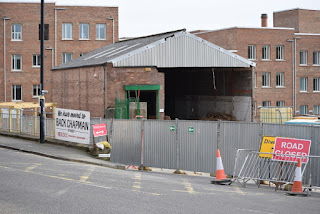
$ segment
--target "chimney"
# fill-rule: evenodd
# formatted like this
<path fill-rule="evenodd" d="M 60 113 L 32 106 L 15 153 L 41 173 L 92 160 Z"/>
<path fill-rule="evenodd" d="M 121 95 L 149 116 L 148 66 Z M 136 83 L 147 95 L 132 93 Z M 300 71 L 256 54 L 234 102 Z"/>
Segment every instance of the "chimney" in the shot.
<path fill-rule="evenodd" d="M 261 27 L 268 27 L 268 15 L 266 14 L 261 14 Z"/>

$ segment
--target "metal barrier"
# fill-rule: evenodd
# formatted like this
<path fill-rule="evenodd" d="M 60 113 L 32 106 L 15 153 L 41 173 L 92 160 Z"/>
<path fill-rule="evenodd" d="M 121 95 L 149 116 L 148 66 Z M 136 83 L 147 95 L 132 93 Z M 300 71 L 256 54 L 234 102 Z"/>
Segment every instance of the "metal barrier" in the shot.
<path fill-rule="evenodd" d="M 237 154 L 236 159 L 235 167 L 233 176 L 234 181 L 238 181 L 241 185 L 245 187 L 245 184 L 250 180 L 255 181 L 257 185 L 260 185 L 260 181 L 267 181 L 272 182 L 276 184 L 292 184 L 294 180 L 296 165 L 296 158 L 301 158 L 302 162 L 302 176 L 305 172 L 309 163 L 310 159 L 315 159 L 319 160 L 320 156 L 305 156 L 293 155 L 270 153 L 265 153 L 256 151 L 244 150 L 238 150 Z M 310 183 L 313 172 L 310 172 L 310 178 L 304 179 L 303 183 L 306 185 L 313 185 Z M 280 156 L 285 159 L 280 161 L 271 159 L 270 155 L 279 157 Z M 240 169 L 239 168 L 242 162 L 242 165 Z M 244 155 L 245 157 L 243 161 Z"/>

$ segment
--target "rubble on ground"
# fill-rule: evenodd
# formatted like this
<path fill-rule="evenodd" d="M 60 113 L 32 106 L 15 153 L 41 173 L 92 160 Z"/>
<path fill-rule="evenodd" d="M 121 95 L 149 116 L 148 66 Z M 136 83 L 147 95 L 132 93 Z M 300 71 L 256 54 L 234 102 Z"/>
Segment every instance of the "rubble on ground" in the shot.
<path fill-rule="evenodd" d="M 233 115 L 229 114 L 228 114 L 217 112 L 213 113 L 209 113 L 204 117 L 200 118 L 200 120 L 218 121 L 220 120 L 225 121 L 238 121 Z"/>

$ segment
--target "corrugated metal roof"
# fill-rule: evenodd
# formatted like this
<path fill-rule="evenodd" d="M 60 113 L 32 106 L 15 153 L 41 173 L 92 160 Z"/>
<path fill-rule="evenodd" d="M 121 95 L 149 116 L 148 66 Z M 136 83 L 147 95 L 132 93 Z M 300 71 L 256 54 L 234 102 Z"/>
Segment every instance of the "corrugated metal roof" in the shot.
<path fill-rule="evenodd" d="M 166 67 L 246 67 L 255 66 L 255 63 L 228 51 L 196 36 L 187 32 L 183 29 L 181 30 L 143 37 L 118 42 L 101 48 L 91 52 L 83 56 L 53 68 L 53 70 L 67 69 L 71 68 L 92 66 L 101 65 L 108 63 L 112 63 L 114 67 L 152 66 L 165 68 Z"/>

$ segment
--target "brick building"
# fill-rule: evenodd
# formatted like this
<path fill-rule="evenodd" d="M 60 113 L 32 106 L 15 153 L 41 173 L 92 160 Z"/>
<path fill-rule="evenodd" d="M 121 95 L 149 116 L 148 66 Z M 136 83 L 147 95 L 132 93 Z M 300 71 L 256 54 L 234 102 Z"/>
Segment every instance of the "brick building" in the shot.
<path fill-rule="evenodd" d="M 29 102 L 38 102 L 38 98 L 40 93 L 40 1 L 37 3 L 23 3 L 23 1 L 0 1 L 0 13 L 3 20 L 0 23 L 0 102 L 22 101 Z M 44 58 L 44 89 L 50 91 L 46 96 L 46 102 L 52 102 L 52 73 L 51 68 L 58 65 L 79 57 L 84 54 L 101 47 L 118 41 L 118 6 L 74 6 L 58 4 L 54 1 L 45 1 L 45 14 L 44 21 L 45 25 Z"/>
<path fill-rule="evenodd" d="M 289 106 L 293 108 L 295 114 L 320 114 L 320 11 L 316 10 L 294 9 L 273 13 L 273 27 L 267 27 L 267 14 L 262 14 L 261 19 L 261 27 L 236 27 L 207 31 L 193 31 L 194 34 L 256 63 L 256 66 L 253 81 L 253 111 L 257 121 L 259 118 L 259 112 L 258 108 L 261 106 Z"/>
<path fill-rule="evenodd" d="M 52 72 L 54 84 L 53 91 L 53 100 L 61 108 L 77 109 L 90 111 L 92 117 L 115 117 L 114 110 L 117 105 L 116 100 L 121 99 L 129 102 L 130 98 L 135 99 L 134 103 L 142 102 L 146 104 L 146 112 L 145 117 L 153 119 L 163 119 L 165 115 L 171 118 L 188 119 L 199 119 L 210 113 L 221 112 L 235 115 L 238 120 L 251 121 L 251 105 L 252 95 L 251 88 L 253 67 L 255 63 L 228 51 L 207 41 L 183 30 L 169 32 L 121 41 L 103 47 L 71 61 L 53 68 Z M 130 105 L 122 111 L 131 110 Z"/>

